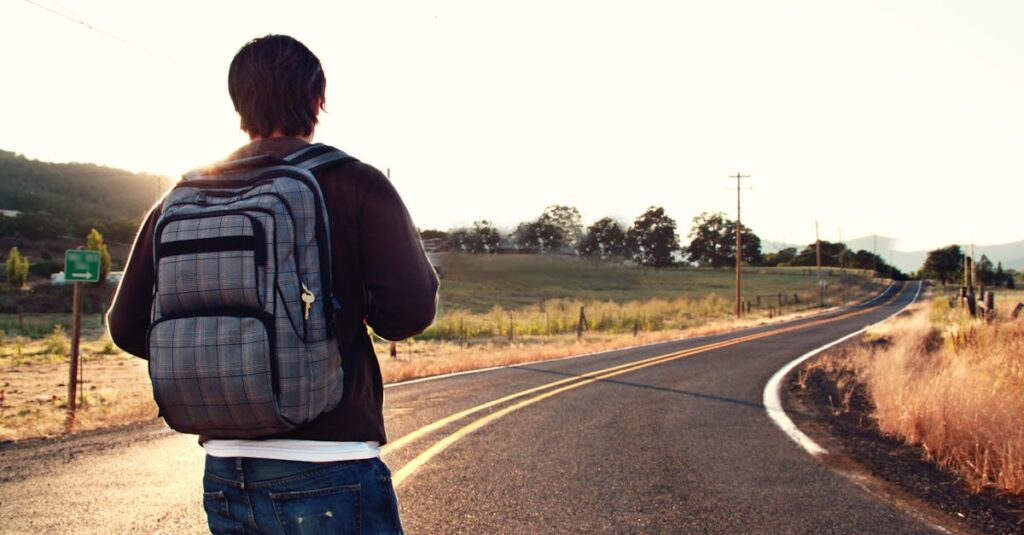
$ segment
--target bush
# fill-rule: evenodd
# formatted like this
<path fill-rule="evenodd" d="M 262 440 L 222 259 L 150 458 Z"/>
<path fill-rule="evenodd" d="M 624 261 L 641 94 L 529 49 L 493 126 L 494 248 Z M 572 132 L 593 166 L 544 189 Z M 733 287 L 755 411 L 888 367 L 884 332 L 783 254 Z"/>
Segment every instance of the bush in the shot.
<path fill-rule="evenodd" d="M 20 288 L 25 284 L 29 271 L 30 264 L 28 259 L 20 254 L 17 247 L 12 247 L 9 252 L 6 264 L 6 269 L 7 279 L 13 288 Z"/>
<path fill-rule="evenodd" d="M 86 249 L 98 251 L 100 254 L 101 262 L 99 283 L 103 282 L 110 271 L 111 265 L 111 258 L 101 233 L 94 228 L 88 234 L 86 242 Z"/>
<path fill-rule="evenodd" d="M 51 333 L 44 341 L 44 346 L 49 355 L 66 356 L 70 355 L 70 341 L 62 324 L 55 324 Z"/>
<path fill-rule="evenodd" d="M 112 355 L 117 353 L 118 349 L 109 336 L 105 334 L 101 348 L 99 352 L 104 355 Z"/>

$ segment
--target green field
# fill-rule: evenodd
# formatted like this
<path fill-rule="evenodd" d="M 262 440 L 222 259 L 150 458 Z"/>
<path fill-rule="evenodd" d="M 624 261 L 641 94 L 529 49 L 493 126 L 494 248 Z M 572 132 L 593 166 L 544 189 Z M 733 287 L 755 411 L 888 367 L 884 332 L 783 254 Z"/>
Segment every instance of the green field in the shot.
<path fill-rule="evenodd" d="M 436 322 L 418 339 L 467 340 L 475 338 L 560 335 L 575 332 L 579 323 L 580 308 L 585 309 L 587 330 L 610 333 L 646 332 L 687 329 L 734 317 L 735 272 L 730 270 L 675 268 L 657 270 L 609 262 L 597 262 L 564 255 L 488 255 L 442 254 L 438 256 L 444 277 L 441 284 L 441 305 Z M 817 279 L 813 270 L 805 268 L 749 268 L 744 270 L 743 299 L 750 307 L 745 315 L 754 318 L 808 310 L 818 305 Z M 838 269 L 824 268 L 823 275 L 829 284 L 824 296 L 827 307 L 858 299 L 883 288 L 865 273 L 849 272 L 842 278 Z"/>
<path fill-rule="evenodd" d="M 731 300 L 735 290 L 735 270 L 718 270 L 687 268 L 670 268 L 658 270 L 608 262 L 599 263 L 565 255 L 474 255 L 446 253 L 439 255 L 444 275 L 441 285 L 442 312 L 460 310 L 476 313 L 488 312 L 496 305 L 511 310 L 537 305 L 551 299 L 568 299 L 584 301 L 612 301 L 618 303 L 656 299 L 702 299 L 713 293 Z M 816 298 L 816 277 L 806 268 L 744 268 L 743 293 L 746 299 L 757 295 L 800 294 L 801 298 Z M 839 269 L 823 268 L 823 275 L 829 282 L 829 295 L 840 291 Z M 864 275 L 856 272 L 855 277 L 862 281 Z"/>
<path fill-rule="evenodd" d="M 512 323 L 515 335 L 551 335 L 575 331 L 581 307 L 585 307 L 590 329 L 604 332 L 653 331 L 691 327 L 733 315 L 735 273 L 731 270 L 672 268 L 657 270 L 609 262 L 597 262 L 564 255 L 475 255 L 448 253 L 438 254 L 443 274 L 438 320 L 419 339 L 463 339 L 476 337 L 507 336 Z M 809 309 L 817 304 L 816 276 L 806 268 L 745 268 L 743 283 L 744 302 L 750 301 L 752 317 L 777 313 L 780 293 L 786 303 L 781 313 Z M 37 340 L 51 334 L 54 324 L 61 324 L 70 332 L 70 314 L 46 313 L 0 314 L 0 330 L 8 340 L 18 335 Z M 882 287 L 870 284 L 865 274 L 849 272 L 841 283 L 838 269 L 823 268 L 823 275 L 830 284 L 825 294 L 827 306 L 850 300 Z M 103 332 L 99 313 L 83 314 L 83 333 L 86 340 L 98 340 Z"/>

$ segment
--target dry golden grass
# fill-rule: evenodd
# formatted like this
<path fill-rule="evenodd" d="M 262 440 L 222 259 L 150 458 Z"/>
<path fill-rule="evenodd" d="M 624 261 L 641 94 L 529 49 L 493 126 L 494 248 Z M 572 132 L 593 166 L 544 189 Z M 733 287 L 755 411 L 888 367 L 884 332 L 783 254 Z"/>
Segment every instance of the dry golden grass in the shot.
<path fill-rule="evenodd" d="M 788 321 L 820 312 L 820 311 L 795 313 L 770 319 L 764 316 L 746 317 L 742 319 L 722 318 L 684 329 L 671 329 L 649 332 L 640 332 L 635 336 L 629 333 L 587 332 L 580 341 L 575 334 L 517 336 L 510 342 L 507 338 L 497 337 L 475 339 L 463 344 L 457 342 L 433 340 L 412 340 L 397 343 L 397 358 L 389 358 L 389 343 L 381 340 L 375 341 L 375 349 L 380 361 L 384 382 L 390 383 L 447 373 L 547 360 L 576 355 L 606 351 L 682 338 L 712 334 L 772 323 Z"/>
<path fill-rule="evenodd" d="M 44 339 L 36 341 L 22 341 L 17 348 L 10 342 L 0 349 L 0 441 L 53 436 L 64 433 L 67 411 L 68 360 L 66 355 L 51 353 L 53 349 L 63 350 L 59 341 Z M 153 401 L 145 361 L 112 349 L 107 339 L 101 337 L 83 343 L 81 354 L 85 382 L 80 385 L 79 405 L 74 426 L 75 432 L 107 427 L 155 418 L 157 410 Z"/>
<path fill-rule="evenodd" d="M 739 321 L 732 317 L 729 301 L 712 293 L 700 299 L 657 299 L 623 302 L 556 299 L 512 311 L 515 330 L 510 343 L 507 330 L 508 312 L 497 307 L 489 313 L 448 312 L 434 326 L 434 337 L 399 343 L 398 359 L 391 359 L 387 342 L 376 343 L 385 383 L 453 372 L 558 358 L 717 332 L 780 321 L 818 312 L 814 310 L 769 319 L 763 309 Z M 54 327 L 54 318 L 39 318 L 38 338 L 0 335 L 0 441 L 59 435 L 64 432 L 68 365 L 66 332 Z M 97 321 L 83 331 L 82 351 L 86 380 L 82 387 L 85 402 L 76 416 L 75 431 L 93 429 L 155 418 L 156 414 L 145 362 L 119 351 L 106 337 Z M 579 342 L 573 332 L 580 305 L 586 306 L 591 328 Z M 846 295 L 852 301 L 880 288 L 863 280 Z M 640 329 L 636 337 L 632 334 L 634 323 Z"/>
<path fill-rule="evenodd" d="M 839 390 L 846 394 L 845 405 L 856 383 L 863 384 L 882 432 L 922 446 L 933 460 L 957 474 L 974 490 L 989 488 L 1024 496 L 1024 318 L 1013 321 L 1007 320 L 1008 312 L 1016 302 L 1013 294 L 1004 294 L 997 304 L 1001 319 L 991 324 L 970 319 L 959 309 L 951 309 L 947 300 L 941 297 L 913 308 L 912 314 L 871 330 L 864 344 L 845 352 L 831 355 L 816 364 L 840 379 Z M 853 371 L 852 376 L 841 371 Z"/>

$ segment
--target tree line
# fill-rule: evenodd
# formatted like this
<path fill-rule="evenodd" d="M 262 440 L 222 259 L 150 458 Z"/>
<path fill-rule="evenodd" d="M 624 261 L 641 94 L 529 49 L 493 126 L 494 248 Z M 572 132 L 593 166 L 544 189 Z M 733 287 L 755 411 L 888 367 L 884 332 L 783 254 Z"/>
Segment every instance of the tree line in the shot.
<path fill-rule="evenodd" d="M 467 227 L 452 228 L 447 231 L 427 230 L 421 233 L 422 237 L 440 242 L 445 249 L 480 254 L 490 254 L 505 250 L 541 253 L 566 253 L 594 259 L 628 261 L 656 268 L 684 265 L 717 268 L 734 266 L 736 261 L 736 223 L 721 212 L 704 212 L 693 218 L 688 236 L 690 242 L 684 246 L 680 244 L 676 221 L 667 215 L 664 208 L 652 205 L 627 226 L 611 217 L 605 217 L 584 228 L 579 211 L 575 207 L 554 205 L 548 207 L 535 219 L 519 224 L 505 236 L 488 220 L 480 220 Z M 747 226 L 741 224 L 742 249 L 740 253 L 742 263 L 751 266 L 815 266 L 817 261 L 816 242 L 801 249 L 789 248 L 773 253 L 763 253 L 761 239 Z M 845 244 L 820 241 L 822 265 L 875 271 L 884 276 L 897 279 L 907 278 L 904 274 L 877 255 L 864 250 L 852 251 Z"/>
<path fill-rule="evenodd" d="M 937 280 L 943 284 L 955 284 L 964 280 L 964 273 L 966 256 L 959 245 L 950 245 L 929 252 L 920 273 L 921 276 Z M 1016 272 L 1012 270 L 1004 270 L 1001 261 L 994 265 L 986 255 L 982 255 L 975 265 L 979 283 L 984 286 L 1006 287 L 1013 290 L 1016 285 L 1015 278 Z"/>

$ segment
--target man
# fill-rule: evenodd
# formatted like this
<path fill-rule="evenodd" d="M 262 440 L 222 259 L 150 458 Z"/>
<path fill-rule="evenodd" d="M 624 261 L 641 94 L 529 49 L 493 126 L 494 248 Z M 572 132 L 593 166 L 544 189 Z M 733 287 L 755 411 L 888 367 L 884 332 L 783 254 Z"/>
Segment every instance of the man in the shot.
<path fill-rule="evenodd" d="M 399 340 L 420 333 L 434 320 L 438 282 L 407 211 L 394 187 L 377 169 L 352 159 L 316 172 L 327 209 L 331 239 L 333 293 L 342 305 L 334 325 L 342 360 L 344 390 L 338 407 L 283 435 L 252 440 L 199 439 L 207 454 L 204 484 L 204 504 L 211 532 L 318 533 L 366 532 L 401 533 L 401 526 L 389 470 L 379 459 L 379 447 L 385 443 L 382 378 L 366 325 L 386 339 Z M 228 156 L 227 161 L 265 154 L 283 158 L 311 143 L 319 111 L 324 109 L 326 80 L 318 58 L 300 42 L 288 36 L 270 35 L 251 41 L 239 50 L 229 68 L 228 89 L 243 129 L 253 141 Z M 153 233 L 160 209 L 159 204 L 148 216 L 139 232 L 108 318 L 113 342 L 133 354 L 147 359 L 147 334 L 154 291 Z"/>

